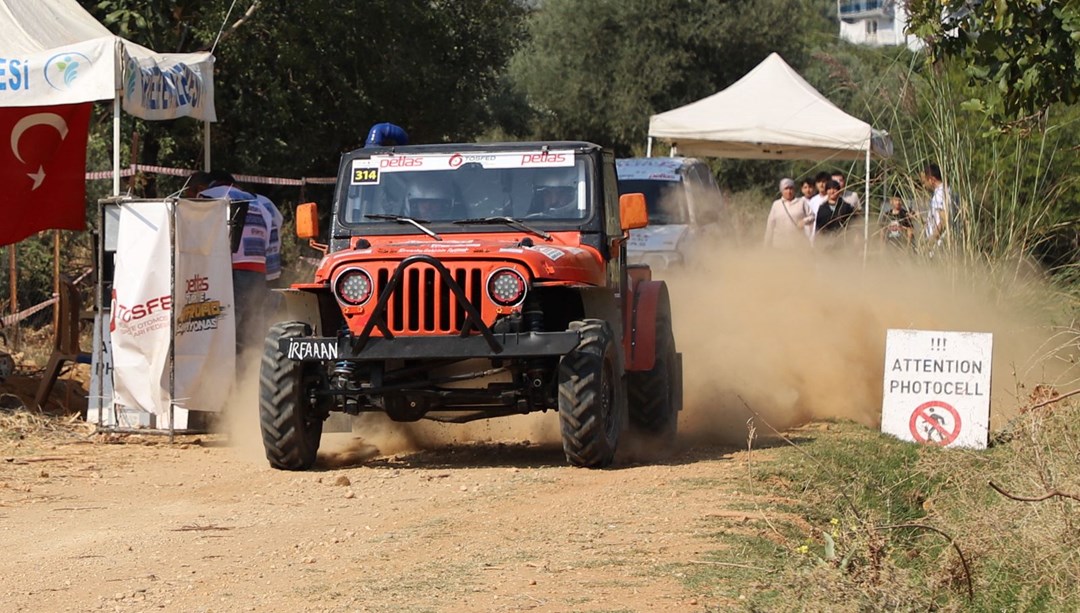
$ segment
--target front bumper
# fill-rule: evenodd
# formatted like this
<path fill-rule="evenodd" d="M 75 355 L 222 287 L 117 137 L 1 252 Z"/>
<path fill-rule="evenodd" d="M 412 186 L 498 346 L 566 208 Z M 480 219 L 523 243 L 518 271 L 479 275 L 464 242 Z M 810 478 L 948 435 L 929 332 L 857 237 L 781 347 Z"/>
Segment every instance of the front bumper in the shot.
<path fill-rule="evenodd" d="M 296 361 L 329 361 L 344 360 L 367 361 L 382 361 L 390 359 L 461 359 L 472 358 L 511 359 L 562 356 L 574 349 L 580 341 L 580 333 L 576 331 L 493 334 L 501 350 L 495 352 L 486 338 L 480 335 L 463 337 L 457 336 L 397 336 L 391 339 L 371 336 L 358 350 L 354 349 L 353 337 L 318 337 L 284 338 L 279 341 L 279 350 L 284 358 Z"/>

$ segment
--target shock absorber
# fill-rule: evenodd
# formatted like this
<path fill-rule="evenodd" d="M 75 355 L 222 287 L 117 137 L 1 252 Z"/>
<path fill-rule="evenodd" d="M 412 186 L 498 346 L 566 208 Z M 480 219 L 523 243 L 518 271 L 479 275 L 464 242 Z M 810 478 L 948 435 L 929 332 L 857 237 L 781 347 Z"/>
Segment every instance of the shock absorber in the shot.
<path fill-rule="evenodd" d="M 354 389 L 353 382 L 353 378 L 356 366 L 354 362 L 346 360 L 342 360 L 335 363 L 330 371 L 330 379 L 332 387 L 340 391 L 350 390 Z M 345 412 L 354 415 L 358 413 L 357 400 L 354 396 L 348 395 L 343 396 L 339 396 L 338 404 Z"/>
<path fill-rule="evenodd" d="M 539 298 L 534 294 L 530 293 L 526 300 L 523 310 L 523 332 L 544 332 L 543 310 Z M 546 373 L 545 363 L 544 359 L 534 358 L 528 361 L 526 365 L 526 378 L 530 393 L 535 399 L 540 397 L 539 391 L 543 386 Z"/>

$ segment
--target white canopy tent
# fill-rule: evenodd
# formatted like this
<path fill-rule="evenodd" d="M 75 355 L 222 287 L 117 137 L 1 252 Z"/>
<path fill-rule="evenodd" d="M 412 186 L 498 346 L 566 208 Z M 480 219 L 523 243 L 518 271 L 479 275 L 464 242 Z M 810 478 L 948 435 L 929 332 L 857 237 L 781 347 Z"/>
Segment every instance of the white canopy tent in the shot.
<path fill-rule="evenodd" d="M 213 56 L 208 52 L 185 54 L 160 54 L 113 34 L 80 6 L 76 0 L 0 0 L 0 107 L 48 106 L 104 100 L 113 100 L 113 194 L 119 195 L 120 163 L 119 145 L 121 104 L 125 112 L 144 119 L 161 120 L 189 116 L 204 122 L 204 165 L 209 169 L 209 123 L 215 121 L 213 77 Z"/>
<path fill-rule="evenodd" d="M 648 155 L 651 155 L 653 138 L 670 143 L 675 154 L 750 159 L 865 160 L 865 203 L 869 204 L 870 157 L 889 157 L 892 153 L 892 143 L 887 133 L 873 129 L 871 125 L 842 111 L 810 85 L 777 54 L 772 53 L 756 67 L 731 86 L 713 95 L 675 109 L 650 117 Z M 868 238 L 868 211 L 864 211 L 864 239 Z"/>

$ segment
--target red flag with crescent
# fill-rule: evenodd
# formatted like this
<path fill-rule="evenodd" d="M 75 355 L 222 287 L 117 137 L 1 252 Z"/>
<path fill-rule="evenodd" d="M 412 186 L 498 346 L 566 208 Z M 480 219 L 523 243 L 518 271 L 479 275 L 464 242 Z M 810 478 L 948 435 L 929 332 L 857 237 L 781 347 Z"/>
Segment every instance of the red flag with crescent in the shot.
<path fill-rule="evenodd" d="M 0 107 L 0 246 L 14 243 L 44 229 L 85 230 L 85 182 L 86 148 L 92 103 L 78 104 L 43 107 Z"/>

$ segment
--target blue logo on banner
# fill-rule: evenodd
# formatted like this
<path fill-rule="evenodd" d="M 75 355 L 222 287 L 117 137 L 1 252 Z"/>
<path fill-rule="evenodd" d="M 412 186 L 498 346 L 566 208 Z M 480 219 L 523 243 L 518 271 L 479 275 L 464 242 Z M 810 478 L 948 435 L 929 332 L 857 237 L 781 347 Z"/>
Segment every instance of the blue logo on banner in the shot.
<path fill-rule="evenodd" d="M 91 60 L 84 54 L 76 52 L 65 52 L 54 55 L 46 61 L 44 71 L 44 76 L 47 83 L 53 88 L 59 91 L 70 91 L 78 78 L 81 70 L 84 72 L 90 68 L 92 64 Z"/>

